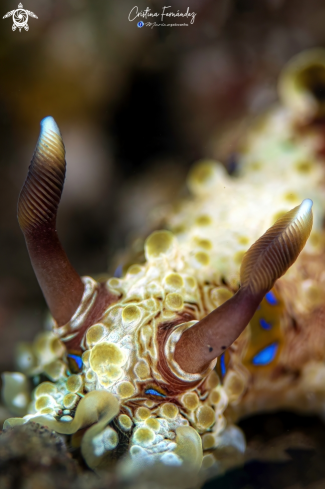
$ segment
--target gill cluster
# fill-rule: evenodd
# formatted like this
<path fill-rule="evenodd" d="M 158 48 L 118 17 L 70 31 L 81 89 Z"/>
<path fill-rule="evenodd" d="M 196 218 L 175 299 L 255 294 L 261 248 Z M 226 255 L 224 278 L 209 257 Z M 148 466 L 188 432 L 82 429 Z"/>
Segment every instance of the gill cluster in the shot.
<path fill-rule="evenodd" d="M 61 247 L 56 231 L 56 214 L 63 187 L 65 168 L 64 148 L 59 128 L 50 116 L 41 122 L 41 133 L 19 201 L 18 216 L 36 275 L 54 319 L 52 332 L 43 334 L 32 344 L 21 347 L 19 361 L 24 374 L 5 374 L 4 397 L 11 408 L 24 418 L 10 418 L 5 425 L 21 424 L 32 420 L 45 424 L 59 433 L 71 434 L 71 444 L 81 444 L 82 454 L 90 467 L 99 469 L 108 465 L 113 453 L 120 455 L 122 444 L 134 462 L 158 461 L 170 465 L 189 465 L 195 470 L 214 464 L 214 448 L 232 445 L 243 452 L 245 444 L 241 431 L 226 422 L 224 412 L 234 392 L 245 392 L 245 378 L 236 374 L 228 375 L 228 383 L 222 386 L 214 369 L 219 357 L 223 366 L 225 352 L 255 318 L 260 304 L 276 282 L 294 262 L 305 245 L 312 228 L 312 202 L 308 192 L 315 186 L 322 169 L 317 166 L 308 173 L 299 170 L 310 158 L 314 148 L 297 144 L 288 149 L 291 132 L 290 116 L 276 113 L 269 118 L 269 149 L 255 141 L 251 142 L 252 152 L 242 153 L 241 179 L 230 178 L 219 163 L 207 161 L 199 163 L 190 174 L 188 184 L 195 198 L 184 202 L 166 218 L 168 230 L 157 231 L 147 238 L 145 245 L 145 263 L 132 265 L 121 278 L 112 278 L 102 284 L 89 277 L 80 278 Z M 26 376 L 35 377 L 42 373 L 50 380 L 39 384 L 30 396 Z M 319 233 L 321 218 L 318 211 L 323 198 L 315 191 L 317 213 L 313 234 Z M 318 245 L 308 242 L 307 247 L 312 254 Z M 279 169 L 291 178 L 279 179 Z M 90 426 L 82 437 L 77 433 Z"/>

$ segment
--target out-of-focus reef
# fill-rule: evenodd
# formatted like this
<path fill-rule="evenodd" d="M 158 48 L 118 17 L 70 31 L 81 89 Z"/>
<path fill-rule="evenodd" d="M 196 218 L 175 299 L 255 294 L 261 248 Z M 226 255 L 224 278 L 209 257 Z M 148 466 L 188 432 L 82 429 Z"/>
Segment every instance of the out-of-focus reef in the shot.
<path fill-rule="evenodd" d="M 67 451 L 63 439 L 58 435 L 35 423 L 30 423 L 25 426 L 10 428 L 2 432 L 0 436 L 0 485 L 2 489 L 17 488 L 23 487 L 27 489 L 47 487 L 52 488 L 60 487 L 63 489 L 71 487 L 77 475 L 80 471 L 76 462 Z"/>

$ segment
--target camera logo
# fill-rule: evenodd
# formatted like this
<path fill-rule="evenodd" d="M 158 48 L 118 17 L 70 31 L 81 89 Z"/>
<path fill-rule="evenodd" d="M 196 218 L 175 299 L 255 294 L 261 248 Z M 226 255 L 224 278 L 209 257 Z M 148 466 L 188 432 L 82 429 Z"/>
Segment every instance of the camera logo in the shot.
<path fill-rule="evenodd" d="M 12 16 L 13 21 L 12 30 L 14 31 L 18 28 L 20 33 L 22 28 L 24 28 L 26 32 L 27 31 L 29 30 L 28 19 L 29 15 L 30 16 L 37 19 L 39 18 L 32 12 L 28 10 L 23 9 L 23 5 L 19 2 L 18 8 L 7 13 L 3 16 L 3 19 L 7 18 Z"/>

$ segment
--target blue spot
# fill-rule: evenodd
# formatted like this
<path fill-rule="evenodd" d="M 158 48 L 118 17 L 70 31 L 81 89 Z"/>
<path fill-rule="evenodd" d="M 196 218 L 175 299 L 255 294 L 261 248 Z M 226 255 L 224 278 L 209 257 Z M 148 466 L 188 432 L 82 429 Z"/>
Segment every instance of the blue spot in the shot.
<path fill-rule="evenodd" d="M 166 397 L 165 395 L 159 392 L 152 388 L 150 388 L 145 391 L 145 394 L 153 395 L 157 396 Z"/>
<path fill-rule="evenodd" d="M 75 361 L 77 365 L 80 370 L 82 369 L 83 362 L 80 356 L 72 354 L 70 354 L 66 355 L 70 358 L 71 358 Z"/>
<path fill-rule="evenodd" d="M 278 303 L 278 302 L 273 292 L 271 291 L 269 291 L 265 296 L 265 297 L 267 301 L 270 305 L 277 305 Z"/>
<path fill-rule="evenodd" d="M 274 343 L 270 345 L 263 349 L 253 357 L 252 361 L 253 365 L 259 366 L 262 365 L 266 365 L 272 362 L 274 359 L 276 355 L 278 347 L 278 343 Z"/>
<path fill-rule="evenodd" d="M 142 21 L 139 21 L 137 24 L 138 27 L 141 28 L 145 25 L 144 24 Z"/>
<path fill-rule="evenodd" d="M 222 377 L 224 377 L 226 373 L 226 371 L 225 356 L 223 353 L 220 358 L 220 365 Z"/>
<path fill-rule="evenodd" d="M 259 321 L 259 322 L 261 326 L 264 330 L 270 330 L 272 328 L 272 324 L 267 322 L 265 319 L 261 318 Z"/>

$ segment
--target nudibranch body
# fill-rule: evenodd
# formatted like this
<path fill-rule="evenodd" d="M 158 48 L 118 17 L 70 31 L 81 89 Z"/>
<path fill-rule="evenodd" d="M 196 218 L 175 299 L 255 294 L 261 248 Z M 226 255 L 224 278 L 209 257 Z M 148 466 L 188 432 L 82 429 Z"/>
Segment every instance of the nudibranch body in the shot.
<path fill-rule="evenodd" d="M 323 222 L 325 203 L 322 161 L 316 157 L 320 136 L 316 130 L 297 138 L 296 115 L 290 105 L 273 110 L 247 140 L 244 148 L 238 155 L 238 173 L 230 177 L 220 163 L 209 161 L 200 162 L 191 172 L 188 182 L 192 197 L 179 203 L 166 217 L 166 230 L 155 231 L 145 242 L 143 263 L 131 265 L 122 277 L 99 283 L 89 277 L 80 278 L 69 262 L 58 240 L 55 222 L 65 174 L 64 146 L 56 123 L 49 117 L 42 121 L 41 133 L 19 201 L 18 216 L 36 274 L 54 319 L 51 332 L 42 333 L 32 345 L 21 345 L 18 364 L 24 373 L 5 374 L 4 397 L 13 410 L 24 417 L 7 420 L 6 425 L 37 421 L 60 433 L 72 435 L 71 445 L 79 446 L 90 468 L 101 469 L 127 452 L 136 464 L 159 462 L 169 465 L 187 465 L 195 470 L 215 464 L 214 449 L 230 446 L 244 452 L 245 442 L 241 431 L 231 424 L 231 411 L 225 416 L 227 405 L 234 410 L 242 405 L 250 410 L 264 381 L 274 382 L 274 369 L 262 370 L 272 364 L 280 365 L 285 351 L 285 334 L 295 316 L 306 317 L 311 322 L 324 293 L 320 262 L 324 243 Z M 37 385 L 30 400 L 26 376 L 32 377 Z M 284 278 L 277 281 L 295 261 L 306 243 L 305 250 Z M 299 344 L 299 336 L 293 326 L 288 333 Z M 289 392 L 288 383 L 279 375 L 276 380 Z M 304 299 L 297 305 L 295 294 Z M 312 204 L 314 200 L 314 224 L 311 210 Z"/>

